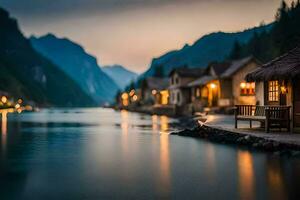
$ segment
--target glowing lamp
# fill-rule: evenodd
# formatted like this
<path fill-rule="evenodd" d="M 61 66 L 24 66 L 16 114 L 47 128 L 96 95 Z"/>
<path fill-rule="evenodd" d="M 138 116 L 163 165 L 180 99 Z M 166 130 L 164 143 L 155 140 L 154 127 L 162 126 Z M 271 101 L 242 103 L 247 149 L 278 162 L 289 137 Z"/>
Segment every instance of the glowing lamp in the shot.
<path fill-rule="evenodd" d="M 211 89 L 215 89 L 216 88 L 216 84 L 212 83 L 210 85 Z"/>
<path fill-rule="evenodd" d="M 20 97 L 20 100 L 19 98 L 17 102 L 20 104 L 24 103 L 23 102 L 23 101 Z"/>
<path fill-rule="evenodd" d="M 129 94 L 131 96 L 133 96 L 135 94 L 135 90 L 131 90 Z"/>
<path fill-rule="evenodd" d="M 288 92 L 286 87 L 284 86 L 282 86 L 280 87 L 281 91 L 282 94 L 286 94 Z"/>
<path fill-rule="evenodd" d="M 243 90 L 246 86 L 246 83 L 244 82 L 243 81 L 240 85 L 240 86 Z"/>
<path fill-rule="evenodd" d="M 2 96 L 1 100 L 3 104 L 4 102 L 4 105 L 7 101 L 7 97 L 6 96 Z"/>
<path fill-rule="evenodd" d="M 16 104 L 15 107 L 17 109 L 21 108 L 20 107 L 20 104 Z"/>
<path fill-rule="evenodd" d="M 129 99 L 128 98 L 128 94 L 127 93 L 123 93 L 121 97 L 123 100 Z"/>
<path fill-rule="evenodd" d="M 154 95 L 158 93 L 157 92 L 156 90 L 152 90 L 152 94 Z"/>
<path fill-rule="evenodd" d="M 135 95 L 132 97 L 133 101 L 137 101 L 138 97 L 139 96 Z"/>

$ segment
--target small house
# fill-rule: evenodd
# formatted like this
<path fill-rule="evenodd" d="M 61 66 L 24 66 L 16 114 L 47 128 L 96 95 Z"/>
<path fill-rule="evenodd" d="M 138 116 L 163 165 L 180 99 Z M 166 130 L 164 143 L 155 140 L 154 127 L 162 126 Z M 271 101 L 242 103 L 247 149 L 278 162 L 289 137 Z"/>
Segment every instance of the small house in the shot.
<path fill-rule="evenodd" d="M 255 83 L 251 82 L 246 82 L 244 79 L 245 75 L 250 72 L 257 68 L 259 64 L 256 59 L 252 57 L 248 57 L 238 60 L 236 60 L 219 63 L 212 63 L 208 66 L 204 75 L 189 84 L 189 86 L 191 89 L 192 109 L 193 111 L 202 110 L 206 107 L 212 109 L 217 109 L 231 107 L 236 104 L 256 104 L 255 91 Z"/>
<path fill-rule="evenodd" d="M 141 88 L 141 103 L 144 105 L 165 105 L 169 104 L 169 93 L 168 89 L 169 83 L 168 78 L 150 77 L 142 81 Z"/>
<path fill-rule="evenodd" d="M 170 95 L 170 104 L 176 106 L 183 106 L 188 104 L 191 100 L 191 92 L 189 86 L 188 88 L 188 84 L 203 75 L 204 70 L 200 68 L 179 68 L 171 71 L 169 75 L 169 79 L 170 85 L 169 89 Z"/>
<path fill-rule="evenodd" d="M 289 116 L 286 116 L 290 122 L 288 129 L 292 128 L 295 130 L 300 130 L 300 47 L 298 47 L 264 65 L 250 73 L 246 76 L 246 80 L 250 82 L 256 82 L 256 97 L 259 101 L 259 105 L 270 108 L 278 110 L 278 112 L 286 107 L 290 107 Z"/>

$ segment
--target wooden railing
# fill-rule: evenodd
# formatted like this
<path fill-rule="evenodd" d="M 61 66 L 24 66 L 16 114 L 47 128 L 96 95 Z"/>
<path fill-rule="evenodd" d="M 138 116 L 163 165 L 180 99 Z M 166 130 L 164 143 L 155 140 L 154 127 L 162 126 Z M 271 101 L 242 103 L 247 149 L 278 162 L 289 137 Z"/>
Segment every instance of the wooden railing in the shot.
<path fill-rule="evenodd" d="M 234 111 L 235 109 L 235 128 L 237 128 L 237 124 L 238 120 L 250 121 L 250 129 L 252 126 L 252 121 L 257 121 L 264 122 L 266 132 L 269 132 L 270 128 L 274 127 L 283 128 L 287 128 L 288 131 L 290 131 L 290 106 L 271 106 L 267 105 L 267 106 L 245 105 L 236 105 Z"/>

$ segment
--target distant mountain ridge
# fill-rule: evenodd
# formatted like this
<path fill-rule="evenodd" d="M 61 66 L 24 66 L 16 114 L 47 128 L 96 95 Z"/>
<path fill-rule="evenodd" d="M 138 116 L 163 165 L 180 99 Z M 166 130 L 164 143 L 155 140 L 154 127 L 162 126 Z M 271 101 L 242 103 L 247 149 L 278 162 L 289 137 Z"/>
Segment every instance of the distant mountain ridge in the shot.
<path fill-rule="evenodd" d="M 61 69 L 80 85 L 84 92 L 91 97 L 100 105 L 113 101 L 116 94 L 119 88 L 115 82 L 105 73 L 101 69 L 97 62 L 96 58 L 86 52 L 83 47 L 76 43 L 66 38 L 59 38 L 52 34 L 50 34 L 36 38 L 33 35 L 30 39 L 31 43 L 35 49 L 37 51 L 57 65 Z"/>
<path fill-rule="evenodd" d="M 31 101 L 40 106 L 90 106 L 95 105 L 94 101 L 82 91 L 80 87 L 62 71 L 50 61 L 35 51 L 30 42 L 20 31 L 16 20 L 10 17 L 9 13 L 0 7 L 0 69 L 0 90 L 9 93 L 10 96 L 16 98 L 22 98 L 26 101 Z"/>
<path fill-rule="evenodd" d="M 117 84 L 122 91 L 130 82 L 135 80 L 138 76 L 138 74 L 129 70 L 126 68 L 120 65 L 112 65 L 110 66 L 106 66 L 102 67 L 102 70 L 114 80 Z"/>
<path fill-rule="evenodd" d="M 255 32 L 269 31 L 274 24 L 271 24 L 257 27 L 240 32 L 233 33 L 217 32 L 206 35 L 197 40 L 192 46 L 186 45 L 182 48 L 183 49 L 171 51 L 157 58 L 153 59 L 149 69 L 139 77 L 141 78 L 153 76 L 157 67 L 163 68 L 161 70 L 165 76 L 172 70 L 183 66 L 194 67 L 206 67 L 210 62 L 215 61 L 222 61 L 228 57 L 230 53 L 235 42 L 245 43 L 249 41 L 253 36 Z"/>

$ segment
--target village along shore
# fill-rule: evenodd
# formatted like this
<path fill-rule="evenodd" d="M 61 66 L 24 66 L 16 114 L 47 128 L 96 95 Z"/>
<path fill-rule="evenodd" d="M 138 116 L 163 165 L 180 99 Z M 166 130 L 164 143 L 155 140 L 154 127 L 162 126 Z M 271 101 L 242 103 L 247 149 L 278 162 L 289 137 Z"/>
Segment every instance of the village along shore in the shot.
<path fill-rule="evenodd" d="M 172 133 L 177 135 L 204 138 L 215 142 L 241 145 L 252 149 L 273 152 L 280 155 L 298 155 L 300 151 L 300 134 L 296 134 L 300 131 L 300 47 L 296 47 L 287 53 L 278 57 L 266 64 L 262 64 L 253 57 L 249 57 L 238 60 L 228 61 L 221 63 L 211 63 L 206 69 L 192 68 L 188 68 L 184 67 L 171 71 L 168 78 L 152 77 L 145 79 L 142 83 L 140 88 L 121 93 L 117 99 L 118 103 L 117 108 L 137 112 L 152 114 L 165 115 L 173 117 L 184 117 L 179 119 L 183 131 Z M 210 115 L 215 115 L 220 113 L 229 115 L 224 119 L 231 118 L 229 124 L 231 128 L 225 128 L 220 124 L 205 124 L 205 116 Z M 249 122 L 247 131 L 243 128 L 238 128 L 239 124 Z M 260 127 L 253 127 L 253 123 L 258 123 Z"/>

